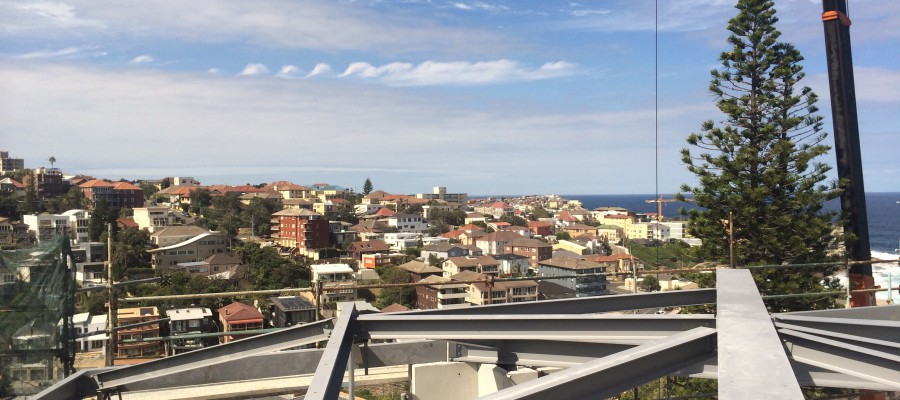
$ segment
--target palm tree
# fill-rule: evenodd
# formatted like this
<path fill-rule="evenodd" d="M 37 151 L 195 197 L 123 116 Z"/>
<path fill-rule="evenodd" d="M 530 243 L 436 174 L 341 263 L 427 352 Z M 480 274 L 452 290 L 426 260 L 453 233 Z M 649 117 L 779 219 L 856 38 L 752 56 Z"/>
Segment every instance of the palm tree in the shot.
<path fill-rule="evenodd" d="M 49 156 L 51 157 L 47 160 L 51 163 L 51 168 L 53 168 L 56 161 L 56 158 L 53 156 Z"/>

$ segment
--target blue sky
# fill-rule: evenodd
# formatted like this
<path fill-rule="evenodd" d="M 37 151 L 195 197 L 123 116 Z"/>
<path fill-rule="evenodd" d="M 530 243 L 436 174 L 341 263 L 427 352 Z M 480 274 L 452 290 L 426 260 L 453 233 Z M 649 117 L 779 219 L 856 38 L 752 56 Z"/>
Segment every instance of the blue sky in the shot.
<path fill-rule="evenodd" d="M 709 72 L 726 46 L 726 21 L 735 14 L 734 1 L 710 0 L 659 1 L 659 174 L 656 165 L 654 30 L 655 2 L 637 0 L 596 2 L 388 0 L 324 1 L 86 1 L 32 2 L 0 1 L 0 146 L 32 167 L 43 166 L 52 154 L 63 171 L 113 179 L 191 175 L 206 183 L 240 184 L 290 180 L 299 183 L 327 182 L 360 189 L 366 177 L 388 192 L 415 193 L 438 185 L 475 194 L 549 193 L 590 194 L 647 193 L 669 193 L 694 180 L 678 159 L 685 137 L 707 119 L 721 119 L 708 92 Z M 900 1 L 851 0 L 850 11 L 866 190 L 900 192 L 900 112 Z M 818 93 L 827 131 L 831 131 L 820 1 L 777 0 L 782 39 L 794 43 L 805 57 L 805 83 Z M 820 160 L 833 166 L 834 155 Z"/>

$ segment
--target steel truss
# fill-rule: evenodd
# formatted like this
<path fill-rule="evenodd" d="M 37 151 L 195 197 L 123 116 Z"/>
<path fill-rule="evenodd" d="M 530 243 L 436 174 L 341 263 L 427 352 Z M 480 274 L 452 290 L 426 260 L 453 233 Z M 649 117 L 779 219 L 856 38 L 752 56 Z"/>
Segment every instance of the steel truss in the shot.
<path fill-rule="evenodd" d="M 291 328 L 133 366 L 81 372 L 40 393 L 35 399 L 78 399 L 99 393 L 121 395 L 187 388 L 212 388 L 243 382 L 230 393 L 209 391 L 209 398 L 233 397 L 306 391 L 309 399 L 334 399 L 346 380 L 345 373 L 363 367 L 366 376 L 372 368 L 445 361 L 500 364 L 505 367 L 562 367 L 567 369 L 488 395 L 485 399 L 567 399 L 604 398 L 668 375 L 718 378 L 720 399 L 802 399 L 801 386 L 811 386 L 900 391 L 900 306 L 893 306 L 768 314 L 748 270 L 720 270 L 717 274 L 717 289 L 585 298 L 452 309 L 359 315 L 354 307 L 347 307 L 339 318 Z M 629 314 L 625 312 L 652 307 L 673 307 L 716 303 L 717 315 Z M 257 382 L 281 378 L 289 384 L 267 389 Z M 290 350 L 299 346 L 328 340 L 324 349 Z M 405 342 L 370 344 L 370 339 L 399 339 Z M 298 380 L 303 375 L 313 379 Z"/>

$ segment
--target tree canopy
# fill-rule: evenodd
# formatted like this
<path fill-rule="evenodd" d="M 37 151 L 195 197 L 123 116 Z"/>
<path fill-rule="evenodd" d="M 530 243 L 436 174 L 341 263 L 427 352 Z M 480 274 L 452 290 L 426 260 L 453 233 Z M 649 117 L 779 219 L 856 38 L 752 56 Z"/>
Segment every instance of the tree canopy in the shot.
<path fill-rule="evenodd" d="M 804 75 L 800 62 L 803 58 L 793 45 L 779 41 L 774 5 L 770 0 L 740 0 L 736 6 L 738 13 L 728 24 L 730 48 L 720 54 L 720 68 L 712 71 L 709 89 L 725 119 L 717 123 L 710 120 L 701 123 L 701 132 L 688 135 L 687 142 L 692 148 L 682 149 L 682 160 L 699 181 L 696 185 L 682 185 L 682 191 L 690 193 L 699 209 L 691 210 L 688 232 L 703 240 L 697 254 L 699 258 L 724 262 L 729 257 L 728 220 L 731 212 L 734 220 L 734 257 L 737 263 L 744 265 L 821 262 L 826 260 L 826 250 L 833 241 L 831 224 L 835 214 L 823 211 L 823 203 L 839 194 L 836 183 L 825 183 L 828 166 L 815 160 L 830 149 L 823 142 L 827 135 L 822 130 L 822 117 L 815 114 L 817 97 L 810 88 L 797 86 Z M 818 291 L 822 289 L 821 279 L 830 275 L 829 270 L 807 271 L 763 271 L 755 275 L 763 294 L 776 294 Z M 786 300 L 773 303 L 773 309 L 789 309 L 798 306 L 798 302 Z M 818 307 L 808 304 L 800 308 Z"/>

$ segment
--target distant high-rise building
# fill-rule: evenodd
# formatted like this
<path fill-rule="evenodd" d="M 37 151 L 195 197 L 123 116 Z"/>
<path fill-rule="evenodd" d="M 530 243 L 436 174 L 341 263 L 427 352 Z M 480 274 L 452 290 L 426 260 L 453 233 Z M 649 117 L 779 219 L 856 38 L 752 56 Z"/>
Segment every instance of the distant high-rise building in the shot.
<path fill-rule="evenodd" d="M 6 174 L 5 173 L 14 171 L 24 169 L 24 159 L 9 158 L 9 152 L 5 151 L 0 151 L 0 173 Z"/>

